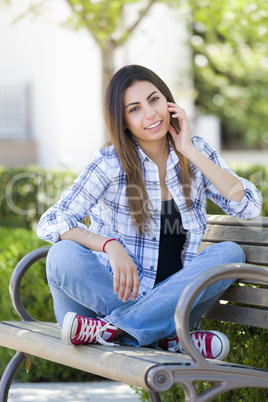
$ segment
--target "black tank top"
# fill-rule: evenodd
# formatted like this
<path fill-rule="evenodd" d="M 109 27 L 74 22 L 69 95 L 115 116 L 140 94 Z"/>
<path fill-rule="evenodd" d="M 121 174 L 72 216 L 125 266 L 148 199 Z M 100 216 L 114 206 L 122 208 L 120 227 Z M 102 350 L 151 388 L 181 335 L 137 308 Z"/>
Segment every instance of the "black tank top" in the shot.
<path fill-rule="evenodd" d="M 181 253 L 183 249 L 186 238 L 186 232 L 183 228 L 180 213 L 173 199 L 166 201 L 162 201 L 161 222 L 160 240 L 159 249 L 159 256 L 156 280 L 155 284 L 161 282 L 170 276 L 179 271 L 182 267 Z"/>

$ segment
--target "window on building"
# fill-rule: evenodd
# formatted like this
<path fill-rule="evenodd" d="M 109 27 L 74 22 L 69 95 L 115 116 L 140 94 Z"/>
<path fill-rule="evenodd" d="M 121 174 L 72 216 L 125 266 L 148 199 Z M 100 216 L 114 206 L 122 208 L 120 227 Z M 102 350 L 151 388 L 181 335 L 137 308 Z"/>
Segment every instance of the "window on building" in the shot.
<path fill-rule="evenodd" d="M 0 84 L 0 140 L 15 140 L 24 141 L 31 138 L 30 115 L 30 84 Z"/>

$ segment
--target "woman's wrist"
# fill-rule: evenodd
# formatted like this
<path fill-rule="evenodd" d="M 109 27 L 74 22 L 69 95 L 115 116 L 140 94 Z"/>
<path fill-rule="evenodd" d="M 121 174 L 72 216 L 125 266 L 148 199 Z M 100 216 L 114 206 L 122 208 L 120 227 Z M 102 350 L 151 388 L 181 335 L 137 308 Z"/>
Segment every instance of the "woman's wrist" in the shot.
<path fill-rule="evenodd" d="M 199 157 L 200 152 L 191 144 L 191 145 L 181 152 L 185 157 L 193 163 L 194 163 L 195 159 Z"/>
<path fill-rule="evenodd" d="M 114 238 L 113 238 L 106 240 L 103 245 L 103 249 L 102 247 L 103 252 L 107 253 L 106 252 L 108 251 L 105 250 L 106 246 L 109 242 L 116 241 L 118 240 Z"/>

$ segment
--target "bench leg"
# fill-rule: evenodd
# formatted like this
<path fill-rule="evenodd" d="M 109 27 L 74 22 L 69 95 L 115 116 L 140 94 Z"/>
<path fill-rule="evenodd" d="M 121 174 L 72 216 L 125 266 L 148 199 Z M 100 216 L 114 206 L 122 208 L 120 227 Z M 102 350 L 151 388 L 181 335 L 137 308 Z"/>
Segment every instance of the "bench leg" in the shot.
<path fill-rule="evenodd" d="M 148 391 L 148 394 L 151 402 L 161 402 L 161 400 L 159 394 L 159 393 L 151 391 Z"/>
<path fill-rule="evenodd" d="M 0 402 L 7 402 L 8 395 L 10 386 L 15 375 L 17 371 L 20 367 L 23 362 L 26 358 L 25 354 L 22 352 L 18 351 L 10 361 L 5 370 L 1 378 L 0 385 Z"/>

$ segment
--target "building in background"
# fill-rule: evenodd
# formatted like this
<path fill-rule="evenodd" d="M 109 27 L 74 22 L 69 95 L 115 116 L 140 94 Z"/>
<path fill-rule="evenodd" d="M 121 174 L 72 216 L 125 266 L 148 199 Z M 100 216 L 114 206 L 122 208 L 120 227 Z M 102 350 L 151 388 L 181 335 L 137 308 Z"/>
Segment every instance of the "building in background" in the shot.
<path fill-rule="evenodd" d="M 69 14 L 69 9 L 63 0 L 55 0 L 53 9 L 41 18 L 26 18 L 13 25 L 12 22 L 20 10 L 14 7 L 1 8 L 0 17 L 0 165 L 13 166 L 24 164 L 38 164 L 44 168 L 52 168 L 63 165 L 78 171 L 84 168 L 90 161 L 95 150 L 103 146 L 105 142 L 104 125 L 102 114 L 100 52 L 96 44 L 86 31 L 73 32 L 59 26 L 58 21 Z M 187 45 L 187 31 L 182 17 L 164 4 L 156 4 L 149 15 L 125 46 L 117 50 L 116 57 L 117 69 L 126 64 L 140 64 L 152 69 L 161 76 L 171 89 L 176 99 L 187 111 L 193 117 L 191 66 L 191 53 Z M 210 120 L 214 131 L 218 129 L 217 122 Z M 202 126 L 197 127 L 197 131 L 202 130 Z"/>

